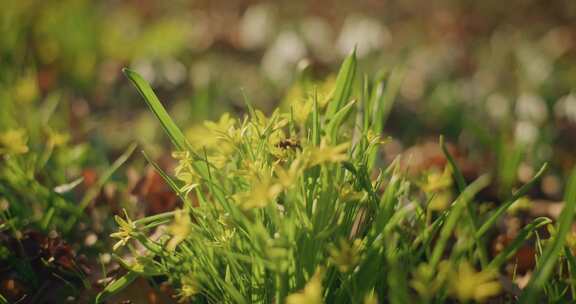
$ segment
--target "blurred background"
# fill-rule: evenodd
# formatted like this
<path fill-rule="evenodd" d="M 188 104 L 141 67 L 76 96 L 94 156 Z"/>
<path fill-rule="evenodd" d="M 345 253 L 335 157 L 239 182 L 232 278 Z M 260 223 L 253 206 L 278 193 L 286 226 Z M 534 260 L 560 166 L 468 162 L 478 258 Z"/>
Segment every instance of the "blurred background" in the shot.
<path fill-rule="evenodd" d="M 403 0 L 310 1 L 185 0 L 161 1 L 139 0 L 1 0 L 0 5 L 0 162 L 0 190 L 0 210 L 11 212 L 11 219 L 1 222 L 0 241 L 10 244 L 15 239 L 57 247 L 34 257 L 65 251 L 56 261 L 57 266 L 88 265 L 81 274 L 101 288 L 119 267 L 111 259 L 109 234 L 118 228 L 110 214 L 121 214 L 124 207 L 133 219 L 170 210 L 178 206 L 178 199 L 139 153 L 128 160 L 129 152 L 113 163 L 134 141 L 165 169 L 171 170 L 170 143 L 138 94 L 121 72 L 123 66 L 134 69 L 148 80 L 175 120 L 193 138 L 195 128 L 207 119 L 214 120 L 227 111 L 239 115 L 245 112 L 245 96 L 266 113 L 301 97 L 302 79 L 323 91 L 332 86 L 341 61 L 355 48 L 359 61 L 357 89 L 364 81 L 398 70 L 403 78 L 385 127 L 384 163 L 402 154 L 402 163 L 418 180 L 446 164 L 438 145 L 438 135 L 445 134 L 450 149 L 468 181 L 489 171 L 496 182 L 480 196 L 483 201 L 498 203 L 508 196 L 511 190 L 528 181 L 546 160 L 551 167 L 523 201 L 528 216 L 512 217 L 504 230 L 513 232 L 535 215 L 558 216 L 566 175 L 576 163 L 576 0 L 447 1 Z M 12 299 L 20 298 L 25 288 L 40 289 L 29 281 L 12 279 L 21 268 L 4 267 L 0 261 L 0 293 L 5 295 L 6 286 L 12 286 Z M 78 257 L 59 239 L 61 235 L 78 253 Z M 5 221 L 13 224 L 14 236 L 6 232 Z M 526 269 L 533 265 L 533 253 L 529 251 Z M 10 250 L 1 249 L 0 260 L 10 256 Z M 35 270 L 27 273 L 45 275 L 52 272 Z M 49 293 L 62 289 L 44 288 Z M 145 294 L 136 287 L 136 295 Z M 11 153 L 19 157 L 4 157 Z"/>
<path fill-rule="evenodd" d="M 438 134 L 444 134 L 463 151 L 474 151 L 470 157 L 478 167 L 487 159 L 513 158 L 520 176 L 530 176 L 536 164 L 552 159 L 557 173 L 561 175 L 575 163 L 573 156 L 576 143 L 576 1 L 515 0 L 507 1 L 375 1 L 279 1 L 273 2 L 234 0 L 212 1 L 113 1 L 61 0 L 48 1 L 4 0 L 0 12 L 0 128 L 19 126 L 22 109 L 58 104 L 54 126 L 70 133 L 72 142 L 89 142 L 91 149 L 116 155 L 135 139 L 158 156 L 165 139 L 140 98 L 120 72 L 125 65 L 141 73 L 152 85 L 180 125 L 190 126 L 229 111 L 240 113 L 244 110 L 243 92 L 261 109 L 268 112 L 281 102 L 302 74 L 317 80 L 332 78 L 342 59 L 357 45 L 360 72 L 369 75 L 395 68 L 404 70 L 404 79 L 386 128 L 394 140 L 388 147 L 391 156 L 410 147 L 425 151 L 416 153 L 427 155 L 427 142 L 437 140 Z"/>

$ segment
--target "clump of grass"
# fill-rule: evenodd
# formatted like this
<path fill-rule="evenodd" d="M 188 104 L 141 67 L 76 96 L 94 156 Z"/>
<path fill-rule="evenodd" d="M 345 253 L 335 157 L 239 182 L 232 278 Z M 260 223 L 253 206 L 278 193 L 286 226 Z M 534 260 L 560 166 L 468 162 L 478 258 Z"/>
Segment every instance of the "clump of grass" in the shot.
<path fill-rule="evenodd" d="M 151 89 L 139 75 L 129 70 L 123 71 L 138 89 L 174 144 L 178 164 L 173 177 L 159 172 L 184 202 L 182 209 L 141 219 L 116 218 L 121 230 L 111 236 L 119 239 L 115 249 L 126 247 L 132 252 L 133 260 L 120 260 L 128 271 L 126 275 L 112 282 L 97 296 L 100 301 L 120 291 L 138 277 L 166 277 L 176 291 L 176 295 L 182 302 L 219 303 L 378 303 L 442 302 L 451 299 L 480 302 L 495 297 L 512 300 L 517 296 L 506 291 L 501 284 L 500 268 L 539 227 L 550 223 L 550 219 L 540 218 L 524 228 L 515 240 L 494 257 L 488 257 L 484 236 L 512 203 L 481 217 L 475 195 L 490 183 L 490 176 L 482 176 L 468 185 L 448 152 L 444 149 L 449 162 L 446 186 L 455 184 L 457 196 L 444 208 L 431 213 L 428 205 L 435 189 L 416 184 L 406 177 L 397 161 L 382 167 L 379 162 L 385 113 L 389 110 L 399 79 L 397 72 L 378 82 L 365 81 L 361 91 L 356 88 L 356 59 L 354 53 L 344 61 L 327 102 L 319 102 L 317 93 L 310 93 L 312 107 L 293 106 L 286 112 L 275 111 L 269 117 L 253 108 L 247 100 L 248 114 L 240 120 L 225 114 L 219 121 L 206 123 L 202 136 L 210 139 L 200 144 L 188 141 L 169 116 Z M 570 251 L 563 251 L 567 228 L 573 217 L 575 200 L 572 189 L 567 195 L 566 212 L 561 219 L 558 232 L 545 248 L 531 282 L 520 300 L 530 302 L 545 294 L 550 299 L 573 285 L 557 273 L 551 276 L 561 253 L 571 255 Z M 152 237 L 152 230 L 164 227 L 159 237 Z M 569 186 L 574 190 L 576 178 L 572 178 Z M 524 186 L 512 198 L 523 195 Z M 131 245 L 135 241 L 143 251 Z"/>

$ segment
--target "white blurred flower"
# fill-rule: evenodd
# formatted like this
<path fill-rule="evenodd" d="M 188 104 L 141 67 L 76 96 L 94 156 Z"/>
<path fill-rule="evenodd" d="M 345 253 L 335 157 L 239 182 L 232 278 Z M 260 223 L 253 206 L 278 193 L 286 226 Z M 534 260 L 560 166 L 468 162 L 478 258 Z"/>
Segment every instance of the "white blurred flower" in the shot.
<path fill-rule="evenodd" d="M 540 124 L 546 120 L 548 116 L 548 111 L 544 100 L 539 96 L 531 94 L 522 94 L 518 99 L 516 103 L 516 114 L 520 120 L 528 120 Z"/>
<path fill-rule="evenodd" d="M 347 56 L 354 47 L 357 46 L 357 56 L 362 57 L 373 51 L 381 48 L 387 45 L 391 39 L 391 35 L 388 29 L 376 20 L 371 18 L 358 16 L 349 16 L 346 20 L 337 42 L 337 46 L 341 56 Z"/>
<path fill-rule="evenodd" d="M 307 43 L 318 58 L 323 61 L 330 61 L 332 56 L 334 55 L 333 48 L 333 38 L 334 34 L 330 25 L 324 20 L 318 17 L 311 17 L 304 20 L 301 25 L 302 32 L 303 36 Z"/>
<path fill-rule="evenodd" d="M 163 62 L 162 67 L 163 76 L 169 84 L 173 85 L 177 85 L 182 83 L 186 78 L 187 70 L 183 63 L 179 61 L 173 59 L 169 59 Z"/>
<path fill-rule="evenodd" d="M 557 101 L 554 107 L 555 116 L 558 118 L 566 118 L 571 122 L 576 123 L 576 95 L 573 93 L 571 93 L 565 96 L 564 96 Z"/>
<path fill-rule="evenodd" d="M 548 78 L 552 71 L 552 65 L 550 61 L 550 58 L 545 56 L 541 50 L 534 47 L 528 46 L 518 47 L 516 54 L 522 71 L 521 72 L 524 77 L 534 85 L 540 84 Z"/>
<path fill-rule="evenodd" d="M 292 73 L 292 69 L 296 63 L 305 56 L 307 52 L 306 47 L 302 39 L 295 33 L 291 31 L 285 31 L 280 34 L 275 41 L 265 54 L 262 60 L 262 65 L 265 72 L 272 80 L 282 83 L 289 81 L 289 78 Z"/>
<path fill-rule="evenodd" d="M 486 100 L 485 104 L 487 112 L 492 119 L 500 121 L 505 120 L 509 116 L 510 112 L 509 100 L 503 96 L 499 94 L 495 93 L 490 95 Z"/>
<path fill-rule="evenodd" d="M 148 83 L 153 84 L 155 83 L 156 77 L 156 72 L 152 63 L 152 62 L 145 60 L 137 60 L 132 64 L 132 68 L 140 74 Z"/>
<path fill-rule="evenodd" d="M 534 123 L 527 121 L 518 121 L 516 125 L 515 132 L 515 138 L 517 143 L 530 145 L 535 142 L 539 134 L 539 129 Z"/>
<path fill-rule="evenodd" d="M 239 36 L 241 44 L 248 49 L 254 49 L 263 47 L 268 43 L 274 34 L 275 14 L 272 5 L 263 3 L 249 7 L 242 18 L 239 30 Z"/>

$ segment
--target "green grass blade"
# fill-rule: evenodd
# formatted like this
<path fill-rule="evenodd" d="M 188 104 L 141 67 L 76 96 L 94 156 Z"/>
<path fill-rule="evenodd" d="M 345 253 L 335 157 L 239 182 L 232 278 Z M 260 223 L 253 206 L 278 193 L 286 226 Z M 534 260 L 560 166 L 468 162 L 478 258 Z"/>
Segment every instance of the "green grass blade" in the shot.
<path fill-rule="evenodd" d="M 129 271 L 127 274 L 113 281 L 104 288 L 96 297 L 95 302 L 96 304 L 101 303 L 105 300 L 111 296 L 116 294 L 125 288 L 132 283 L 135 279 L 139 277 L 139 274 L 133 271 Z"/>
<path fill-rule="evenodd" d="M 344 122 L 348 116 L 351 112 L 355 103 L 357 103 L 353 100 L 343 107 L 332 117 L 330 121 L 326 127 L 326 130 L 332 143 L 335 143 L 339 128 Z"/>
<path fill-rule="evenodd" d="M 449 152 L 445 143 L 444 139 L 445 138 L 441 135 L 439 140 L 441 148 L 452 170 L 452 173 L 455 180 L 457 184 L 458 192 L 461 193 L 466 187 L 466 183 L 462 173 L 451 154 Z"/>
<path fill-rule="evenodd" d="M 453 157 L 448 150 L 444 140 L 444 136 L 440 136 L 440 142 L 441 148 L 452 170 L 452 174 L 457 183 L 458 193 L 462 193 L 466 187 L 466 182 L 462 173 L 456 162 Z M 488 257 L 485 246 L 480 238 L 474 238 L 474 240 L 478 249 L 480 260 L 483 267 L 488 263 Z M 478 219 L 476 215 L 477 213 L 471 204 L 467 204 L 467 211 L 469 220 L 472 226 L 474 235 L 478 234 L 477 233 L 478 225 Z"/>
<path fill-rule="evenodd" d="M 475 237 L 478 238 L 482 237 L 498 220 L 510 207 L 514 202 L 527 193 L 528 190 L 532 188 L 535 184 L 542 176 L 548 167 L 548 163 L 545 163 L 529 182 L 524 185 L 514 193 L 510 199 L 495 210 L 490 216 L 482 225 L 478 230 Z"/>
<path fill-rule="evenodd" d="M 441 259 L 448 241 L 454 230 L 463 212 L 469 203 L 478 192 L 489 184 L 490 180 L 489 176 L 481 176 L 463 191 L 456 200 L 440 232 L 439 238 L 433 250 L 430 262 L 431 267 L 435 269 Z"/>
<path fill-rule="evenodd" d="M 352 52 L 344 61 L 338 73 L 335 86 L 332 97 L 332 99 L 328 107 L 327 113 L 327 117 L 331 117 L 337 113 L 340 109 L 348 100 L 351 95 L 353 87 L 356 71 L 357 64 L 356 51 L 356 47 Z"/>
<path fill-rule="evenodd" d="M 318 105 L 317 98 L 317 93 L 315 92 L 313 104 L 313 110 L 311 114 L 312 116 L 312 141 L 313 145 L 318 146 L 320 145 L 321 137 L 321 129 L 320 122 Z"/>
<path fill-rule="evenodd" d="M 160 122 L 163 128 L 170 138 L 170 139 L 179 151 L 191 150 L 190 146 L 181 130 L 177 126 L 171 118 L 166 110 L 148 83 L 137 73 L 125 67 L 122 71 L 127 78 L 132 82 L 146 102 L 151 110 Z"/>
<path fill-rule="evenodd" d="M 576 169 L 574 169 L 567 184 L 567 190 L 565 196 L 565 205 L 558 221 L 556 229 L 556 234 L 550 239 L 543 252 L 538 262 L 537 268 L 533 275 L 520 299 L 520 303 L 535 303 L 539 298 L 538 296 L 551 275 L 554 267 L 562 251 L 566 241 L 566 237 L 570 231 L 574 217 L 574 213 L 576 209 Z"/>
<path fill-rule="evenodd" d="M 385 123 L 391 110 L 404 78 L 404 69 L 395 68 L 390 74 L 386 83 L 385 88 L 383 88 L 384 84 L 382 81 L 375 89 L 377 91 L 373 93 L 376 97 L 372 106 L 374 110 L 374 115 L 373 131 L 377 134 L 381 134 L 383 131 Z"/>
<path fill-rule="evenodd" d="M 534 231 L 539 228 L 552 222 L 550 219 L 544 217 L 540 217 L 535 219 L 521 230 L 513 241 L 500 253 L 492 260 L 488 266 L 489 268 L 498 269 L 510 258 L 517 252 L 520 248 L 531 236 Z"/>
<path fill-rule="evenodd" d="M 163 179 L 174 192 L 180 195 L 182 194 L 179 189 L 179 188 L 174 180 L 165 173 L 162 169 L 155 161 L 150 158 L 148 154 L 144 151 L 142 151 L 142 153 L 147 161 L 153 166 L 155 170 Z"/>

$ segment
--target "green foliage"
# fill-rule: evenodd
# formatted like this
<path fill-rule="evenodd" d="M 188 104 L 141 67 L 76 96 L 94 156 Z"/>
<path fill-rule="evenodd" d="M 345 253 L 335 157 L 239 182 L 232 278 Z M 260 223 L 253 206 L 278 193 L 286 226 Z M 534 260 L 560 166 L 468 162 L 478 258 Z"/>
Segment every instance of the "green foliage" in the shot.
<path fill-rule="evenodd" d="M 328 104 L 323 108 L 315 95 L 310 110 L 298 108 L 304 104 L 296 103 L 288 114 L 276 110 L 268 117 L 249 106 L 249 114 L 238 120 L 225 114 L 218 122 L 206 122 L 202 136 L 208 139 L 199 144 L 189 144 L 172 121 L 150 88 L 136 73 L 124 70 L 128 77 L 134 82 L 174 144 L 179 165 L 175 170 L 176 181 L 161 173 L 164 178 L 187 202 L 181 210 L 135 221 L 118 218 L 121 229 L 115 236 L 121 238 L 117 249 L 133 241 L 147 249 L 143 255 L 130 249 L 137 260 L 123 263 L 130 271 L 126 276 L 111 283 L 98 297 L 102 300 L 128 286 L 136 274 L 147 277 L 166 276 L 182 301 L 245 303 L 345 303 L 386 299 L 394 303 L 419 302 L 441 302 L 451 298 L 463 301 L 483 301 L 503 292 L 497 277 L 501 267 L 539 227 L 551 222 L 541 217 L 527 226 L 493 260 L 488 260 L 483 236 L 511 205 L 505 204 L 487 217 L 481 217 L 475 196 L 491 183 L 489 176 L 482 176 L 467 186 L 459 168 L 441 140 L 459 195 L 447 208 L 437 213 L 432 222 L 423 210 L 427 207 L 420 188 L 415 186 L 395 162 L 384 168 L 377 167 L 374 161 L 383 143 L 376 131 L 382 130 L 383 120 L 368 110 L 386 108 L 380 90 L 365 90 L 358 103 L 351 95 L 354 90 L 355 58 L 354 52 L 343 64 Z M 573 211 L 572 191 L 567 194 L 567 211 L 560 222 L 559 233 L 545 250 L 527 294 L 540 293 L 560 252 Z M 516 201 L 544 173 L 545 165 L 530 182 L 512 195 L 511 200 Z M 161 237 L 150 238 L 150 230 L 171 220 Z M 308 113 L 307 119 L 299 122 L 294 120 L 294 113 Z M 353 112 L 361 123 L 350 123 Z M 380 116 L 389 110 L 378 110 Z"/>

